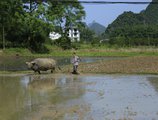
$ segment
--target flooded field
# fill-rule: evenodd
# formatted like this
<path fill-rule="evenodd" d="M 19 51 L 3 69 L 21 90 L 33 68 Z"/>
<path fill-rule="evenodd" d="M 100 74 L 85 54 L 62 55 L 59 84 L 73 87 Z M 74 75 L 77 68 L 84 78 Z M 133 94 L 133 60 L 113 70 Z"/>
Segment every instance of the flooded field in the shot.
<path fill-rule="evenodd" d="M 1 57 L 0 62 L 0 70 L 3 71 L 1 70 L 7 71 L 5 70 L 10 71 L 18 71 L 27 70 L 27 67 L 25 63 L 26 62 L 30 61 L 34 59 L 33 57 L 27 57 L 13 56 L 15 57 L 11 56 L 12 57 L 7 56 L 5 57 Z M 98 61 L 107 60 L 121 59 L 125 57 L 81 57 L 81 63 L 89 63 Z M 67 65 L 71 63 L 70 62 L 71 57 L 51 57 L 54 58 L 56 61 L 57 59 L 57 64 L 61 66 L 63 65 Z"/>
<path fill-rule="evenodd" d="M 157 120 L 158 118 L 158 75 L 79 75 L 57 74 L 50 74 L 34 75 L 28 74 L 30 75 L 21 75 L 17 76 L 9 75 L 0 75 L 0 120 Z"/>

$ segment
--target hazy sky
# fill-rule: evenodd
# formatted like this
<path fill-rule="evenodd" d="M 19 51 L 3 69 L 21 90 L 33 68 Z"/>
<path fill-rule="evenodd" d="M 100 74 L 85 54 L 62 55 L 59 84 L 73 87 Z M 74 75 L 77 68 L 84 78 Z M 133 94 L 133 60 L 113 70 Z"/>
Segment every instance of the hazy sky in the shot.
<path fill-rule="evenodd" d="M 138 5 L 134 4 L 81 4 L 84 6 L 86 13 L 85 23 L 86 22 L 88 24 L 92 22 L 94 20 L 99 23 L 105 26 L 109 26 L 107 25 L 113 22 L 111 21 L 114 21 L 118 16 L 119 15 L 123 13 L 125 11 L 131 11 L 135 13 L 138 13 L 143 10 L 149 5 L 147 4 Z M 103 1 L 120 2 L 151 2 L 151 0 L 98 0 L 99 1 Z M 84 1 L 97 1 L 97 0 L 82 0 Z M 83 1 L 81 0 L 79 0 L 81 1 Z"/>

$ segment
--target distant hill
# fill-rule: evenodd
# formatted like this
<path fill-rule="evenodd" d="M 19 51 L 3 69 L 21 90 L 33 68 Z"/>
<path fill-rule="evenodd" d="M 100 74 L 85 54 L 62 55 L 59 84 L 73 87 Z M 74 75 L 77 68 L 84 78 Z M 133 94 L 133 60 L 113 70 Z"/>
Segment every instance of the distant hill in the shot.
<path fill-rule="evenodd" d="M 158 46 L 158 6 L 158 0 L 152 0 L 152 2 L 157 2 L 157 3 L 150 3 L 146 9 L 142 11 L 138 14 L 134 13 L 130 11 L 129 12 L 125 12 L 117 17 L 117 19 L 109 25 L 108 26 L 103 36 L 108 37 L 110 45 L 111 44 L 115 44 L 121 46 Z"/>
<path fill-rule="evenodd" d="M 147 25 L 147 24 L 151 25 L 158 24 L 158 4 L 149 4 L 149 6 L 144 10 L 138 14 L 136 14 L 130 11 L 129 12 L 125 12 L 117 17 L 117 19 L 107 27 L 106 32 L 107 33 L 114 31 L 116 30 L 114 29 L 118 29 L 126 27 L 132 27 L 136 25 Z M 158 2 L 158 0 L 154 0 L 151 2 Z"/>
<path fill-rule="evenodd" d="M 152 24 L 158 24 L 158 4 L 150 4 L 146 9 L 146 10 L 142 12 L 142 16 L 145 16 L 145 19 L 147 23 Z M 152 0 L 152 2 L 158 2 L 158 0 Z"/>
<path fill-rule="evenodd" d="M 94 21 L 88 25 L 89 29 L 93 31 L 98 35 L 102 34 L 105 30 L 106 28 L 102 25 Z"/>

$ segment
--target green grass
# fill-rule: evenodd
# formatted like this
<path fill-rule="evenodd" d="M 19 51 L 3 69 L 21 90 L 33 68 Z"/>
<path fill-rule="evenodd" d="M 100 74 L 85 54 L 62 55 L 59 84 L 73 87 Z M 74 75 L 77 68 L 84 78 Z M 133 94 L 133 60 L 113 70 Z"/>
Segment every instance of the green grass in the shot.
<path fill-rule="evenodd" d="M 1 49 L 0 55 L 3 56 L 5 55 L 10 56 L 18 55 L 23 56 L 33 56 L 37 57 L 42 56 L 72 56 L 72 54 L 75 50 L 79 56 L 158 56 L 158 48 L 150 47 L 129 47 L 121 48 L 113 46 L 112 47 L 106 46 L 93 46 L 85 44 L 84 44 L 80 46 L 80 49 L 76 50 L 70 49 L 72 50 L 63 50 L 60 48 L 55 46 L 47 45 L 47 49 L 48 48 L 50 52 L 47 54 L 39 54 L 31 53 L 28 49 L 22 48 L 11 48 L 3 50 L 3 52 Z"/>
<path fill-rule="evenodd" d="M 25 56 L 29 55 L 33 55 L 32 54 L 28 49 L 22 48 L 8 48 L 4 50 L 3 51 L 0 55 L 17 55 L 17 54 Z"/>

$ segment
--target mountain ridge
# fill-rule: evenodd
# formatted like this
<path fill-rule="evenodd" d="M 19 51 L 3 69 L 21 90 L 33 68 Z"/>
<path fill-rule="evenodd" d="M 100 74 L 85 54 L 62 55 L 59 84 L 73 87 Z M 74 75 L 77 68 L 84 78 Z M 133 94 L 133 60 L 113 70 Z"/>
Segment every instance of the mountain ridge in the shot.
<path fill-rule="evenodd" d="M 128 26 L 131 27 L 137 25 L 143 25 L 152 24 L 150 25 L 158 24 L 158 4 L 149 4 L 146 9 L 141 12 L 137 14 L 130 11 L 126 12 L 125 12 L 117 17 L 111 24 L 109 24 L 105 32 L 108 33 L 111 31 L 115 31 L 113 30 L 121 28 Z M 158 2 L 158 0 L 154 0 L 151 2 Z"/>
<path fill-rule="evenodd" d="M 100 34 L 104 33 L 104 32 L 106 28 L 104 26 L 97 22 L 93 21 L 92 23 L 88 24 L 88 28 L 93 31 L 94 31 L 96 35 L 100 35 Z"/>

